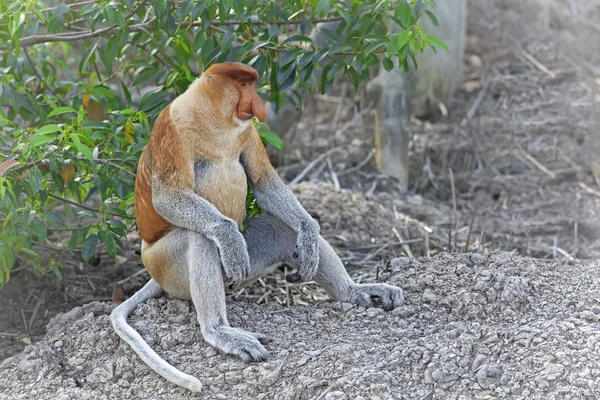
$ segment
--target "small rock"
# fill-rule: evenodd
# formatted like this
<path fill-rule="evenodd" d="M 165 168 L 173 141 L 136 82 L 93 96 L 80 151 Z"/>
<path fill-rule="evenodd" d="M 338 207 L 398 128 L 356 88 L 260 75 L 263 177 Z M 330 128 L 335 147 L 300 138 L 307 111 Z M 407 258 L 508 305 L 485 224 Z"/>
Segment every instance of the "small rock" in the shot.
<path fill-rule="evenodd" d="M 487 389 L 491 387 L 492 385 L 496 385 L 500 379 L 502 375 L 502 370 L 499 366 L 489 365 L 486 364 L 481 367 L 477 373 L 476 378 L 478 383 L 482 388 Z"/>
<path fill-rule="evenodd" d="M 478 368 L 486 363 L 488 359 L 488 357 L 482 354 L 477 354 L 474 359 L 471 368 L 472 371 L 477 370 Z"/>
<path fill-rule="evenodd" d="M 372 307 L 367 309 L 366 313 L 369 318 L 373 318 L 379 315 L 384 313 L 383 309 L 379 308 Z"/>
<path fill-rule="evenodd" d="M 427 290 L 426 288 L 422 296 L 422 298 L 423 302 L 428 303 L 433 303 L 433 304 L 437 303 L 437 297 L 435 293 L 430 289 L 428 288 Z"/>
<path fill-rule="evenodd" d="M 583 319 L 590 322 L 597 322 L 599 318 L 598 317 L 595 313 L 589 310 L 585 310 L 581 312 L 580 312 L 579 316 Z"/>
<path fill-rule="evenodd" d="M 562 376 L 565 371 L 565 367 L 560 364 L 551 363 L 547 362 L 540 373 L 540 377 L 546 380 L 551 381 L 555 380 Z"/>

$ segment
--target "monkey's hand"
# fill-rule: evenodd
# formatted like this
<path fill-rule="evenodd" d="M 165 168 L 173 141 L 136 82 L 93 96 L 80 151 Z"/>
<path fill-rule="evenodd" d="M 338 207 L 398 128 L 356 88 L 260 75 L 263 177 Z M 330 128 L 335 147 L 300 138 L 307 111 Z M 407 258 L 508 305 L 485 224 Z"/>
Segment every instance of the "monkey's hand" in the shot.
<path fill-rule="evenodd" d="M 246 242 L 233 220 L 226 219 L 214 229 L 213 235 L 217 245 L 221 259 L 222 267 L 227 285 L 232 288 L 244 280 L 248 278 L 250 261 Z"/>
<path fill-rule="evenodd" d="M 375 284 L 356 284 L 350 288 L 349 297 L 346 301 L 358 305 L 366 307 L 380 307 L 388 311 L 392 310 L 400 306 L 404 301 L 403 292 L 401 288 L 384 283 L 377 283 Z"/>
<path fill-rule="evenodd" d="M 288 274 L 286 278 L 288 282 L 307 281 L 312 279 L 316 275 L 318 267 L 319 255 L 318 243 L 320 231 L 318 223 L 311 219 L 301 223 L 297 239 L 296 249 L 292 256 L 297 262 L 298 268 L 296 272 L 292 274 Z"/>

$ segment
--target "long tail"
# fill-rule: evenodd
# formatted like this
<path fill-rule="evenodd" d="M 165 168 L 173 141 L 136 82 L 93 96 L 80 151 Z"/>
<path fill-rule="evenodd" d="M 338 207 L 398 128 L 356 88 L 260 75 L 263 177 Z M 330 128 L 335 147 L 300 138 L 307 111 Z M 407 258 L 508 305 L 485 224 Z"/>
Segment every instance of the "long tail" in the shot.
<path fill-rule="evenodd" d="M 150 347 L 144 340 L 139 333 L 134 330 L 127 322 L 127 318 L 139 304 L 145 303 L 149 299 L 157 296 L 162 293 L 162 288 L 152 278 L 143 288 L 113 310 L 110 317 L 114 329 L 119 336 L 127 343 L 128 343 L 144 362 L 157 373 L 166 379 L 170 382 L 188 389 L 194 392 L 200 392 L 202 388 L 201 382 L 196 378 L 180 371 L 165 361 L 155 352 Z"/>

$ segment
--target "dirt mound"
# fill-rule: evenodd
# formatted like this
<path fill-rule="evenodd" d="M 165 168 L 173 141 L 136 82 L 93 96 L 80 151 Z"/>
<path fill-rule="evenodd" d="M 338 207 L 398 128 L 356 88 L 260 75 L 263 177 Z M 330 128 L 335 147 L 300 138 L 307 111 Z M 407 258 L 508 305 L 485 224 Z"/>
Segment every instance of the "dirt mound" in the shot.
<path fill-rule="evenodd" d="M 414 240 L 410 245 L 415 255 L 423 255 L 423 224 L 405 215 L 412 211 L 418 211 L 418 216 L 430 216 L 437 211 L 434 207 L 425 204 L 419 196 L 407 194 L 401 197 L 385 194 L 373 195 L 373 202 L 362 193 L 343 189 L 336 190 L 332 184 L 302 182 L 292 188 L 299 200 L 313 217 L 319 219 L 323 236 L 332 244 L 344 259 L 354 277 L 362 280 L 375 279 L 377 267 L 382 265 L 383 261 L 399 256 L 402 250 L 398 237 L 394 233 L 394 228 L 405 241 Z M 122 285 L 126 294 L 131 294 L 138 290 L 148 278 L 145 272 L 133 279 L 126 278 L 143 268 L 139 254 L 139 235 L 131 233 L 128 248 L 119 262 L 112 261 L 105 252 L 101 252 L 96 263 L 82 263 L 78 254 L 71 257 L 62 256 L 66 266 L 62 271 L 63 280 L 57 282 L 51 278 L 44 280 L 25 271 L 15 273 L 8 285 L 0 290 L 0 356 L 0 361 L 22 350 L 27 342 L 36 341 L 45 333 L 45 326 L 51 317 L 94 300 L 107 301 L 113 297 L 116 282 L 125 279 Z M 263 302 L 285 302 L 285 292 L 278 298 L 275 289 L 284 287 L 283 275 L 273 275 L 263 280 L 264 286 L 252 286 L 235 298 L 255 302 L 259 299 Z M 316 298 L 323 298 L 325 293 L 313 284 L 295 287 L 291 295 L 294 304 L 302 304 Z M 385 198 L 384 206 L 377 203 L 379 197 Z M 436 243 L 432 237 L 430 246 L 434 251 Z"/>
<path fill-rule="evenodd" d="M 336 189 L 333 185 L 321 182 L 315 184 L 303 182 L 293 187 L 293 192 L 300 202 L 306 209 L 320 224 L 322 231 L 326 232 L 327 238 L 333 242 L 357 244 L 382 243 L 392 240 L 398 240 L 392 229 L 402 227 L 410 238 L 421 238 L 425 232 L 423 224 L 409 216 L 385 207 L 381 204 L 367 199 L 364 193 L 343 189 Z M 398 204 L 407 204 L 413 196 L 407 196 L 405 201 L 397 200 Z"/>
<path fill-rule="evenodd" d="M 282 307 L 229 302 L 228 311 L 231 325 L 262 332 L 270 337 L 270 360 L 259 364 L 245 364 L 231 356 L 221 355 L 202 341 L 191 303 L 164 297 L 151 300 L 136 311 L 129 321 L 161 356 L 182 370 L 199 378 L 206 385 L 201 398 L 274 399 L 347 399 L 351 398 L 412 399 L 508 398 L 515 399 L 594 398 L 600 391 L 600 326 L 599 322 L 600 306 L 594 296 L 598 291 L 600 274 L 596 266 L 569 266 L 517 256 L 510 253 L 453 255 L 445 253 L 429 259 L 394 259 L 380 277 L 405 289 L 407 304 L 389 313 L 376 309 L 366 309 L 341 303 L 322 302 L 308 307 Z M 45 340 L 26 348 L 24 352 L 4 361 L 0 367 L 0 399 L 123 399 L 127 398 L 176 399 L 195 398 L 191 394 L 164 381 L 140 361 L 136 354 L 113 333 L 108 318 L 113 305 L 95 302 L 56 317 L 50 322 Z"/>

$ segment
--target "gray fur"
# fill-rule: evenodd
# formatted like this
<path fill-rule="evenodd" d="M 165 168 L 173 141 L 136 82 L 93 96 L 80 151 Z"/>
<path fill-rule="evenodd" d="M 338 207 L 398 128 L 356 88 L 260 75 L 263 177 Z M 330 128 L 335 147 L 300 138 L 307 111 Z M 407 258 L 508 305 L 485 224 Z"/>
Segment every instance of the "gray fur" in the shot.
<path fill-rule="evenodd" d="M 320 230 L 318 223 L 313 219 L 297 200 L 289 188 L 277 177 L 266 182 L 249 182 L 257 202 L 262 210 L 282 221 L 297 233 L 296 243 L 293 258 L 297 260 L 298 269 L 296 273 L 287 276 L 288 281 L 293 282 L 301 280 L 305 281 L 313 279 L 317 272 L 319 256 L 318 247 L 318 241 Z M 242 164 L 247 169 L 243 153 L 241 158 Z M 253 174 L 247 173 L 249 177 Z"/>
<path fill-rule="evenodd" d="M 236 355 L 247 361 L 260 361 L 266 359 L 267 351 L 263 345 L 267 341 L 264 336 L 257 333 L 247 332 L 237 328 L 230 327 L 226 316 L 225 292 L 220 270 L 222 263 L 216 244 L 200 233 L 189 232 L 188 237 L 189 248 L 188 263 L 190 279 L 189 283 L 192 299 L 195 306 L 202 334 L 207 343 L 227 353 Z"/>
<path fill-rule="evenodd" d="M 127 318 L 139 304 L 143 303 L 149 299 L 162 293 L 162 289 L 152 278 L 146 285 L 133 296 L 115 308 L 112 312 L 110 318 L 115 332 L 127 343 L 132 347 L 144 362 L 160 375 L 169 381 L 177 385 L 184 387 L 193 392 L 199 392 L 202 388 L 201 382 L 193 376 L 184 373 L 178 370 L 169 364 L 151 349 L 138 332 L 127 324 Z"/>
<path fill-rule="evenodd" d="M 403 303 L 403 294 L 400 288 L 382 283 L 374 284 L 356 284 L 349 276 L 342 262 L 328 242 L 318 234 L 318 267 L 314 279 L 334 300 L 347 302 L 367 307 L 380 306 L 387 310 L 394 309 Z M 244 234 L 248 247 L 251 267 L 251 275 L 268 273 L 277 265 L 284 264 L 299 267 L 300 259 L 294 259 L 293 255 L 299 235 L 280 219 L 267 214 L 263 214 L 249 219 Z"/>

